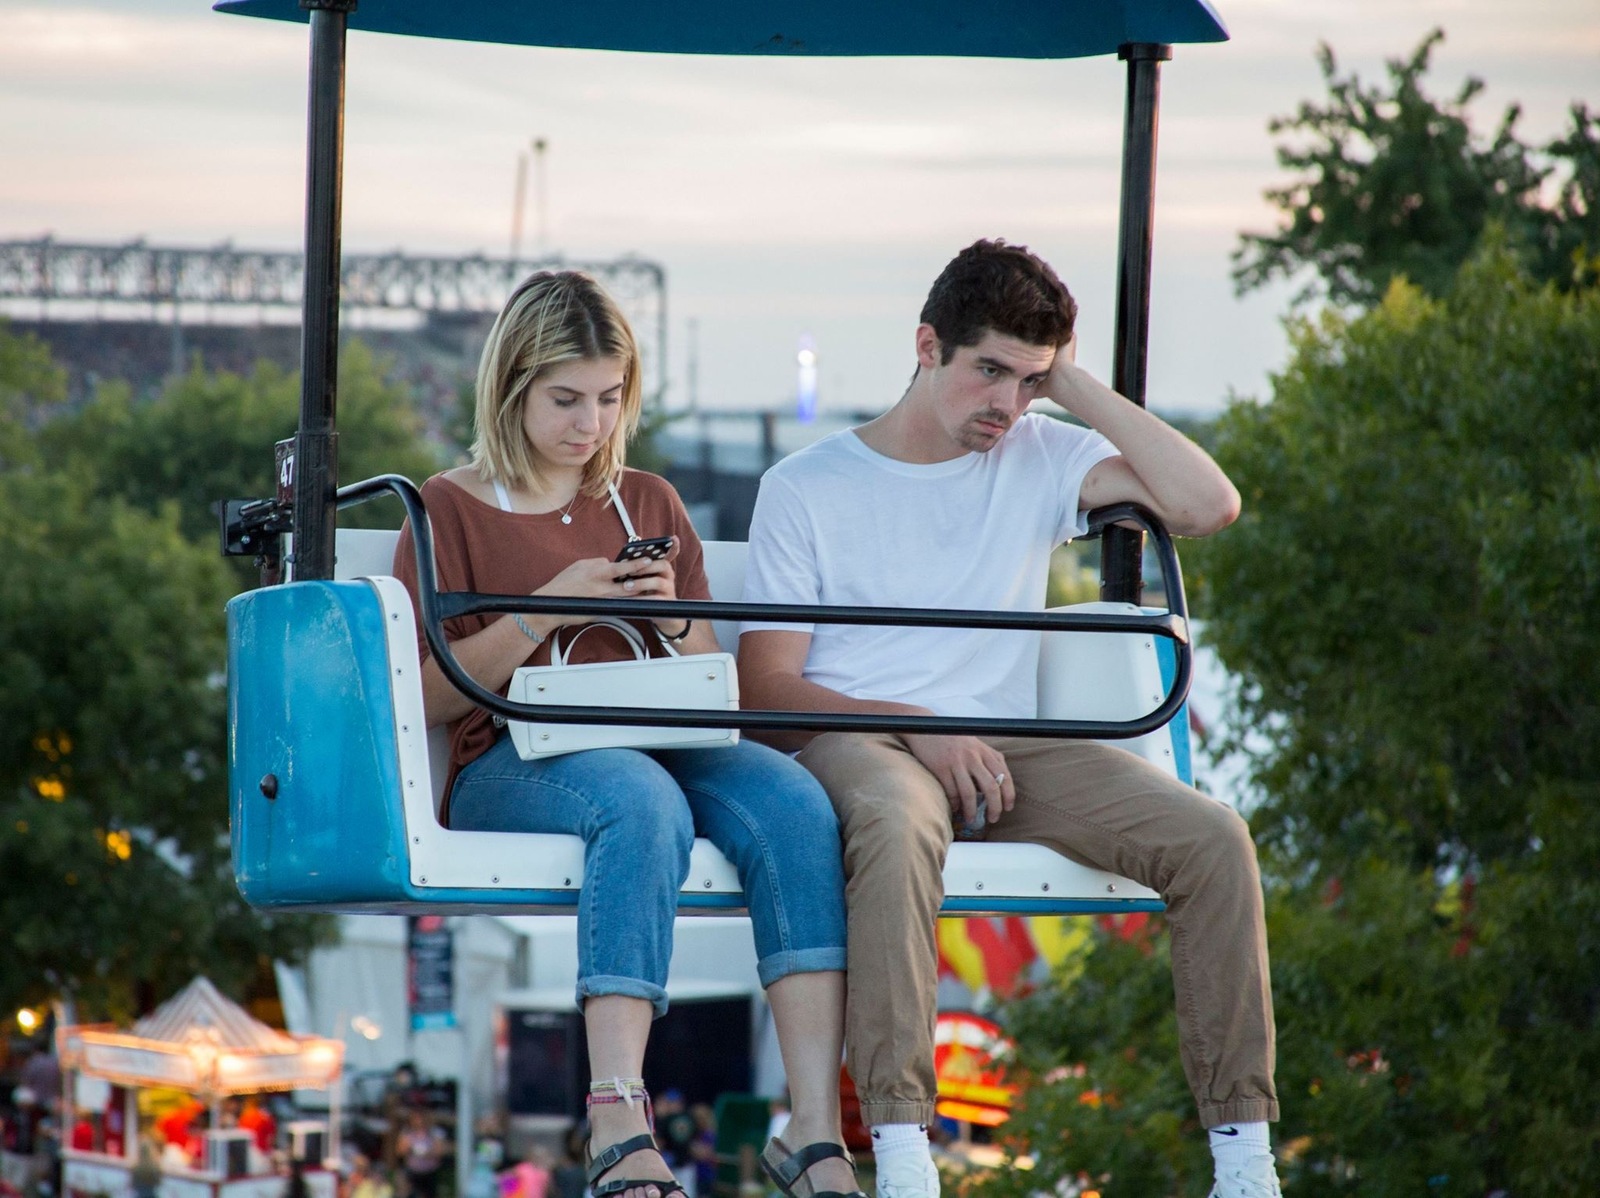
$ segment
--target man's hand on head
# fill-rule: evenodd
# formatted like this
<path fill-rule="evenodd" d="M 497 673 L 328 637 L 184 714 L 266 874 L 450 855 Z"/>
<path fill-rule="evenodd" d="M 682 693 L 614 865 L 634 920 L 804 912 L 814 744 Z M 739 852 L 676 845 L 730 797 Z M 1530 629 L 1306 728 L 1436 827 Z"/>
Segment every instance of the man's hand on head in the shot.
<path fill-rule="evenodd" d="M 1058 349 L 1048 376 L 1040 387 L 1040 394 L 1075 416 L 1090 423 L 1084 413 L 1079 410 L 1083 400 L 1090 397 L 1093 391 L 1108 390 L 1076 362 L 1077 336 L 1075 331 L 1069 341 Z"/>
<path fill-rule="evenodd" d="M 945 792 L 958 828 L 979 823 L 978 804 L 980 797 L 985 801 L 985 819 L 990 825 L 998 821 L 1002 812 L 1012 810 L 1015 802 L 1015 789 L 1004 756 L 977 737 L 917 734 L 906 734 L 903 738 L 912 754 L 938 781 Z"/>
<path fill-rule="evenodd" d="M 1076 334 L 1058 351 L 1041 389 L 1053 402 L 1107 438 L 1121 455 L 1098 462 L 1085 477 L 1078 493 L 1081 511 L 1120 502 L 1135 502 L 1151 509 L 1174 535 L 1206 536 L 1230 524 L 1239 514 L 1240 501 L 1237 489 L 1203 449 L 1140 405 L 1132 403 L 1075 363 Z"/>

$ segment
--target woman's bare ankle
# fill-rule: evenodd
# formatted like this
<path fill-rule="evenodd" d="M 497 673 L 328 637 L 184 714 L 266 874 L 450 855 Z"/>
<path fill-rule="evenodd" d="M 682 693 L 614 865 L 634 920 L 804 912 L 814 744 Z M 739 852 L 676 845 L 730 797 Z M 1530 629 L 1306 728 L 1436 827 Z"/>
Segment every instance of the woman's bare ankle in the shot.
<path fill-rule="evenodd" d="M 802 1111 L 796 1111 L 792 1115 L 780 1137 L 792 1152 L 815 1142 L 826 1142 L 842 1144 L 842 1130 L 837 1116 L 812 1118 Z"/>
<path fill-rule="evenodd" d="M 843 1146 L 842 1133 L 837 1117 L 808 1118 L 804 1112 L 796 1111 L 778 1138 L 790 1154 L 814 1143 L 831 1143 Z M 803 1195 L 824 1192 L 850 1192 L 857 1189 L 853 1167 L 846 1158 L 829 1158 L 818 1162 L 807 1169 L 798 1183 L 796 1192 Z"/>

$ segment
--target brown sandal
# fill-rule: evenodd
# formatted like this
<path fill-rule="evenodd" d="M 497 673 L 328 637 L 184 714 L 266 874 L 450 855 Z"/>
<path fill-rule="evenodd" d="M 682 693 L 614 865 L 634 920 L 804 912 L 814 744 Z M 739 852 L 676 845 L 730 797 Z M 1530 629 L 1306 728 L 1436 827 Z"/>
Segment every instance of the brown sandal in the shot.
<path fill-rule="evenodd" d="M 759 1157 L 759 1165 L 771 1182 L 788 1198 L 868 1198 L 860 1189 L 849 1192 L 816 1190 L 804 1176 L 810 1167 L 826 1159 L 842 1158 L 854 1169 L 855 1163 L 848 1151 L 840 1144 L 823 1141 L 807 1145 L 791 1152 L 781 1139 L 773 1137 Z M 794 1187 L 804 1179 L 807 1192 L 799 1193 Z"/>

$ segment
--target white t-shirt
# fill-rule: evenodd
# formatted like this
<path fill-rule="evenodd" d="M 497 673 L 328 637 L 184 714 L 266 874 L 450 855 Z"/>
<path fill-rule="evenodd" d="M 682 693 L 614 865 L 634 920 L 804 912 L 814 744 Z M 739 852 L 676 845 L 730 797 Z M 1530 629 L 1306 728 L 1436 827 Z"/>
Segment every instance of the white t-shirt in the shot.
<path fill-rule="evenodd" d="M 1029 413 L 991 450 L 933 464 L 904 463 L 873 451 L 851 430 L 833 434 L 777 463 L 763 477 L 752 520 L 744 597 L 747 602 L 1023 611 L 1043 608 L 1051 550 L 1087 529 L 1078 507 L 1081 484 L 1093 465 L 1119 452 L 1101 433 Z M 1027 631 L 749 622 L 740 631 L 801 630 L 812 634 L 804 677 L 848 696 L 922 705 L 941 715 L 1031 719 L 1036 713 L 1039 633 Z"/>

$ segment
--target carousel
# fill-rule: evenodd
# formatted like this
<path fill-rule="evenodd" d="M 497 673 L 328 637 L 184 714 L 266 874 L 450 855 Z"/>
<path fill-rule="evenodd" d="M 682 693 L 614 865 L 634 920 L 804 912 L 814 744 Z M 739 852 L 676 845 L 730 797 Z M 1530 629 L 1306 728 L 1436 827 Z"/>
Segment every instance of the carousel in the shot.
<path fill-rule="evenodd" d="M 126 1032 L 109 1025 L 68 1026 L 57 1029 L 57 1050 L 63 1074 L 63 1127 L 74 1128 L 98 1113 L 97 1123 L 118 1125 L 120 1142 L 62 1145 L 63 1198 L 127 1198 L 153 1183 L 159 1198 L 283 1198 L 289 1171 L 302 1175 L 312 1198 L 335 1198 L 339 1099 L 344 1044 L 336 1040 L 290 1035 L 257 1021 L 201 977 Z M 331 1088 L 329 1121 L 290 1122 L 281 1138 L 258 1123 L 224 1118 L 239 1098 L 298 1088 Z M 138 1091 L 158 1088 L 186 1093 L 193 1098 L 189 1113 L 200 1126 L 180 1145 L 167 1119 L 159 1137 L 140 1130 Z M 122 1089 L 120 1110 L 73 1110 L 76 1096 L 95 1090 L 81 1079 L 99 1079 L 104 1095 Z"/>

